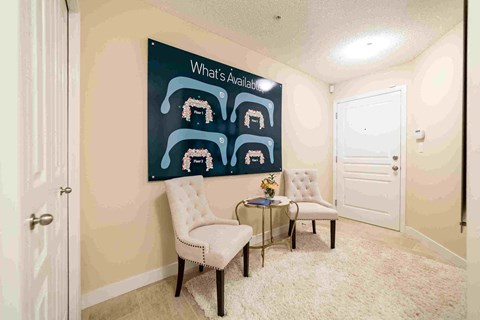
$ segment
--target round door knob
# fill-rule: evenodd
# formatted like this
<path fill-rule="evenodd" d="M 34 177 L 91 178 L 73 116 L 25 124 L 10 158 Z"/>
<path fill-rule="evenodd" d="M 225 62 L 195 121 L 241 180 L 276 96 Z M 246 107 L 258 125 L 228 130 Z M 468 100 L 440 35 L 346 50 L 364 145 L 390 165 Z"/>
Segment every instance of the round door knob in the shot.
<path fill-rule="evenodd" d="M 39 224 L 43 226 L 49 225 L 54 219 L 54 217 L 50 214 L 43 214 L 39 217 L 38 218 L 34 215 L 36 214 L 31 214 L 29 221 L 30 229 L 33 230 L 37 224 Z"/>
<path fill-rule="evenodd" d="M 69 194 L 72 192 L 72 188 L 68 187 L 60 187 L 60 195 L 63 195 L 64 193 Z"/>
<path fill-rule="evenodd" d="M 398 171 L 399 167 L 395 165 L 391 168 L 395 171 Z"/>

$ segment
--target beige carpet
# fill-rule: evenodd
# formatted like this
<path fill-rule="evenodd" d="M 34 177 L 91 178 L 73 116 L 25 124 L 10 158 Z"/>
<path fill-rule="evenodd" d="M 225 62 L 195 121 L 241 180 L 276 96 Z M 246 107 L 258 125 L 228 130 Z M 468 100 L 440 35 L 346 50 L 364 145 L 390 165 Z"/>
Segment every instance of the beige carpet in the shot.
<path fill-rule="evenodd" d="M 297 250 L 291 253 L 284 246 L 274 247 L 267 249 L 265 268 L 261 268 L 259 250 L 251 250 L 249 278 L 242 278 L 242 257 L 236 257 L 225 270 L 225 319 L 329 319 L 376 320 L 415 319 L 448 320 L 465 319 L 466 310 L 465 293 L 465 271 L 461 269 L 371 241 L 337 232 L 337 249 L 329 250 L 329 229 L 317 226 L 318 234 L 299 232 L 297 236 Z M 215 271 L 209 271 L 188 281 L 186 286 L 208 318 L 216 318 L 216 300 Z"/>

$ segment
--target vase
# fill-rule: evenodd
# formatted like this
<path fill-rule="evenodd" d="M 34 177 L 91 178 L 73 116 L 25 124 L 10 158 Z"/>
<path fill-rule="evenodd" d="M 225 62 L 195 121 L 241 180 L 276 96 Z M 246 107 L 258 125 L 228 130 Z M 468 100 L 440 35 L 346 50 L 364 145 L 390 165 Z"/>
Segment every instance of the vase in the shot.
<path fill-rule="evenodd" d="M 264 191 L 264 195 L 266 199 L 270 199 L 274 198 L 275 194 L 275 190 L 273 189 L 265 189 Z"/>

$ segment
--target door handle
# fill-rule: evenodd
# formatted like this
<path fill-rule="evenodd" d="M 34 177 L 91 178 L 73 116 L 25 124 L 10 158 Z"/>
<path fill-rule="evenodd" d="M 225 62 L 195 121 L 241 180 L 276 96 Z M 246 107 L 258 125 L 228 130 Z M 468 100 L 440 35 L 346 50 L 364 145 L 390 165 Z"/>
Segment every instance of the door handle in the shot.
<path fill-rule="evenodd" d="M 392 167 L 393 172 L 394 171 L 398 171 L 399 169 L 399 167 L 395 165 L 393 166 Z"/>
<path fill-rule="evenodd" d="M 72 188 L 68 187 L 60 187 L 60 195 L 63 195 L 64 193 L 69 194 L 72 192 Z"/>
<path fill-rule="evenodd" d="M 35 226 L 38 224 L 39 224 L 43 226 L 49 225 L 54 219 L 54 217 L 50 214 L 43 214 L 38 218 L 34 215 L 36 214 L 31 214 L 30 218 L 28 220 L 30 226 L 30 230 L 34 230 Z"/>

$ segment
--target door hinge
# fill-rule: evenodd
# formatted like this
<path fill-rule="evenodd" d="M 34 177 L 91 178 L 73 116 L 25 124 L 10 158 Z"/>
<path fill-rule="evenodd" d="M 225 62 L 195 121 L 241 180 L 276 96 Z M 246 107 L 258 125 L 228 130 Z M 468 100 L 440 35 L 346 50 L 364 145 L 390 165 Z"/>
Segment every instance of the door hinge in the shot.
<path fill-rule="evenodd" d="M 335 157 L 335 161 L 337 164 L 338 160 L 338 156 Z"/>
<path fill-rule="evenodd" d="M 335 113 L 335 119 L 338 119 L 338 113 Z"/>
<path fill-rule="evenodd" d="M 460 231 L 462 234 L 464 229 L 467 225 L 467 222 L 465 221 L 461 221 L 460 224 Z"/>
<path fill-rule="evenodd" d="M 335 200 L 335 206 L 337 206 L 337 200 Z"/>

